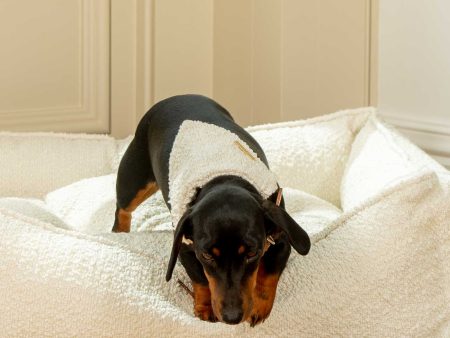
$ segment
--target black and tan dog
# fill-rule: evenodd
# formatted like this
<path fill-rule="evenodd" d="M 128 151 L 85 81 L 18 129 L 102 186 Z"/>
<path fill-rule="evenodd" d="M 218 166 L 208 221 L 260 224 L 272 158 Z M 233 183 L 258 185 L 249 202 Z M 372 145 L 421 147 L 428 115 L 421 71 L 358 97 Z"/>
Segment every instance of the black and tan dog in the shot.
<path fill-rule="evenodd" d="M 306 255 L 311 247 L 308 235 L 285 211 L 283 199 L 278 207 L 276 203 L 277 190 L 264 199 L 257 188 L 239 175 L 228 174 L 213 177 L 203 186 L 199 187 L 176 226 L 172 251 L 165 280 L 170 281 L 178 255 L 192 282 L 194 293 L 194 312 L 197 317 L 209 321 L 220 321 L 231 324 L 247 321 L 253 326 L 265 320 L 271 312 L 279 279 L 289 257 L 292 245 L 299 254 Z M 166 99 L 153 106 L 140 122 L 135 135 L 120 163 L 117 180 L 117 203 L 116 216 L 113 232 L 126 232 L 130 230 L 131 214 L 144 200 L 160 189 L 167 206 L 171 209 L 170 199 L 169 164 L 172 148 L 181 125 L 186 121 L 199 121 L 225 129 L 238 137 L 241 143 L 249 147 L 268 171 L 267 160 L 261 148 L 249 133 L 235 123 L 230 114 L 213 100 L 197 95 L 182 95 Z M 227 161 L 219 154 L 215 154 L 217 161 Z M 203 149 L 190 149 L 196 152 L 206 151 Z"/>

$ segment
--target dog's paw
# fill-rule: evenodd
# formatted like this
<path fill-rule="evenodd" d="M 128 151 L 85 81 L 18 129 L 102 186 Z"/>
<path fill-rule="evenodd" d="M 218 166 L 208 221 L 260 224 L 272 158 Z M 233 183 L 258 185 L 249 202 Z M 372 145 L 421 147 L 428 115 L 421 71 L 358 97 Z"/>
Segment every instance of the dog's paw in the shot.
<path fill-rule="evenodd" d="M 197 283 L 193 283 L 193 287 L 194 291 L 193 293 L 194 299 L 194 315 L 202 320 L 212 322 L 216 322 L 217 318 L 214 313 L 212 308 L 211 301 L 211 295 L 210 290 L 208 285 L 204 285 Z"/>
<path fill-rule="evenodd" d="M 262 323 L 270 314 L 273 306 L 274 296 L 263 293 L 258 295 L 254 297 L 253 302 L 253 306 L 251 314 L 246 321 L 249 322 L 251 327 L 253 327 L 258 324 Z"/>
<path fill-rule="evenodd" d="M 253 297 L 253 302 L 252 311 L 250 315 L 247 320 L 252 327 L 263 322 L 267 319 L 271 312 L 274 303 L 277 287 L 278 280 L 278 276 L 271 276 L 260 274 L 254 290 Z"/>
<path fill-rule="evenodd" d="M 217 322 L 217 318 L 214 313 L 211 305 L 198 305 L 194 307 L 194 315 L 202 320 L 212 322 Z"/>

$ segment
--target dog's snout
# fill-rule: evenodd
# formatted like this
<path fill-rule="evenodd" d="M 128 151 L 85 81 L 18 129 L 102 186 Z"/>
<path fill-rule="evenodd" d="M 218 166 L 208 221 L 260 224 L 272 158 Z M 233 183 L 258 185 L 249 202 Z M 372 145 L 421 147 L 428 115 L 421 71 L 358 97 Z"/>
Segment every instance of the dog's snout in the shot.
<path fill-rule="evenodd" d="M 235 307 L 227 307 L 222 309 L 222 317 L 223 321 L 229 324 L 237 324 L 241 322 L 243 318 L 243 311 L 241 308 Z"/>

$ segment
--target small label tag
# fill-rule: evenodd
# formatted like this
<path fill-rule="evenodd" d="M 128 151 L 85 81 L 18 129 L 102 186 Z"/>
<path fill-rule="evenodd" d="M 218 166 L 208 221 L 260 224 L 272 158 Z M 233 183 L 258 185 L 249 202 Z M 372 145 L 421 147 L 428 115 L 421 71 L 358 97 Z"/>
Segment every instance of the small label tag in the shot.
<path fill-rule="evenodd" d="M 240 151 L 244 153 L 245 155 L 253 160 L 257 160 L 256 159 L 240 142 L 236 140 L 235 142 L 234 140 L 234 144 L 238 147 Z"/>

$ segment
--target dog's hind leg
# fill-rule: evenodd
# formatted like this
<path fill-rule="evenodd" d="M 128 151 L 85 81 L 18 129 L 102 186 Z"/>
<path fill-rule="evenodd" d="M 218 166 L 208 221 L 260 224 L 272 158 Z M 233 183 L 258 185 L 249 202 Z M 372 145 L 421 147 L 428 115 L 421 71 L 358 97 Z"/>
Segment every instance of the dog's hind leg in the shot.
<path fill-rule="evenodd" d="M 120 163 L 117 177 L 116 188 L 117 201 L 114 225 L 112 229 L 113 232 L 130 232 L 132 212 L 144 201 L 159 189 L 156 183 L 151 165 L 147 146 L 139 143 L 136 139 L 133 139 L 125 153 Z"/>

